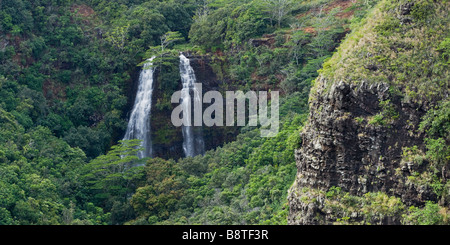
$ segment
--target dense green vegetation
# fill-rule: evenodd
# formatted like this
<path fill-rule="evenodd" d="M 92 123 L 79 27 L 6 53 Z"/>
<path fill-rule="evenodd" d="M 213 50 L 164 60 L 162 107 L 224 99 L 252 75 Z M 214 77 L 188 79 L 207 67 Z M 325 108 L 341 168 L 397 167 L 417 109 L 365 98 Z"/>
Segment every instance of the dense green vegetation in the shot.
<path fill-rule="evenodd" d="M 384 82 L 390 85 L 400 87 L 405 101 L 440 100 L 448 94 L 449 77 L 448 55 L 448 37 L 450 29 L 450 21 L 448 17 L 448 2 L 444 1 L 386 1 L 364 21 L 364 25 L 360 25 L 341 45 L 338 53 L 324 65 L 323 75 L 334 80 L 343 80 L 355 83 L 364 81 L 373 82 Z M 407 3 L 416 3 L 402 13 L 398 10 Z M 400 14 L 399 18 L 393 18 L 394 14 Z"/>
<path fill-rule="evenodd" d="M 154 159 L 149 160 L 144 168 L 146 175 L 145 185 L 137 189 L 130 202 L 136 212 L 137 218 L 129 223 L 134 224 L 286 224 L 286 217 L 288 209 L 286 200 L 287 190 L 294 179 L 296 171 L 293 150 L 300 146 L 299 131 L 306 118 L 306 101 L 301 102 L 301 97 L 297 94 L 288 100 L 282 101 L 281 109 L 283 117 L 279 134 L 272 138 L 262 138 L 258 129 L 246 129 L 238 136 L 237 140 L 215 150 L 209 151 L 203 156 L 182 159 L 176 163 L 170 160 Z"/>
<path fill-rule="evenodd" d="M 378 1 L 357 0 L 347 5 L 332 0 L 274 1 L 270 0 L 240 1 L 173 0 L 167 1 L 122 0 L 118 1 L 94 0 L 8 0 L 0 3 L 0 224 L 286 224 L 288 210 L 286 196 L 296 174 L 294 150 L 300 147 L 300 131 L 308 113 L 307 104 L 310 88 L 324 62 L 323 74 L 341 75 L 336 67 L 340 65 L 333 54 L 347 33 L 352 33 L 337 55 L 351 47 L 348 43 L 365 33 L 359 28 Z M 127 114 L 130 109 L 134 82 L 144 60 L 154 55 L 159 56 L 159 89 L 168 93 L 177 88 L 177 51 L 189 51 L 200 55 L 209 54 L 218 76 L 229 82 L 222 89 L 263 90 L 278 90 L 282 91 L 280 133 L 274 138 L 260 138 L 258 128 L 243 127 L 235 140 L 198 157 L 179 159 L 136 159 L 136 141 L 120 141 L 127 124 Z M 432 74 L 436 79 L 425 85 L 432 96 L 441 96 L 439 88 L 447 83 L 450 52 L 447 22 L 433 17 L 430 29 L 418 34 L 430 37 L 420 50 L 422 54 L 431 47 L 438 54 L 430 59 L 430 71 L 419 70 L 408 64 L 406 55 L 397 62 L 372 55 L 369 61 L 388 68 L 389 74 L 380 73 L 379 79 L 386 79 L 394 72 L 396 82 L 403 81 L 401 76 L 413 77 L 411 83 L 422 78 L 423 73 Z M 433 161 L 434 171 L 443 171 L 449 160 L 449 102 L 443 101 L 427 114 L 421 129 L 427 133 L 427 158 Z M 408 211 L 405 215 L 406 223 L 446 223 L 448 218 L 435 217 L 440 207 L 433 203 L 408 209 L 382 194 L 369 194 L 357 200 L 359 205 L 380 200 L 396 204 L 386 212 Z M 379 29 L 382 44 L 405 27 L 388 18 Z M 414 9 L 413 18 L 427 22 L 431 1 L 424 1 Z M 434 185 L 441 196 L 448 197 L 448 185 Z M 169 144 L 173 136 L 162 130 L 159 138 Z M 161 110 L 171 108 L 168 102 L 161 101 L 155 106 Z M 406 86 L 406 91 L 413 96 L 422 92 Z M 408 43 L 395 46 L 396 50 L 408 50 Z M 378 213 L 378 208 L 368 205 L 368 212 Z M 354 73 L 352 79 L 364 77 L 363 73 Z M 338 200 L 343 193 L 328 196 Z M 402 34 L 409 35 L 406 28 Z"/>
<path fill-rule="evenodd" d="M 403 148 L 402 164 L 410 163 L 423 168 L 414 172 L 407 178 L 406 184 L 432 189 L 437 201 L 427 201 L 419 207 L 405 205 L 399 198 L 381 193 L 368 193 L 363 197 L 353 196 L 348 193 L 337 191 L 339 187 L 334 187 L 326 194 L 316 190 L 304 190 L 305 193 L 312 191 L 327 198 L 325 208 L 333 210 L 338 222 L 349 224 L 367 224 L 373 221 L 378 222 L 386 217 L 401 216 L 401 223 L 426 225 L 435 224 L 448 224 L 448 208 L 449 194 L 448 169 L 450 161 L 450 127 L 450 107 L 448 96 L 450 84 L 448 46 L 450 27 L 449 8 L 448 1 L 408 0 L 381 0 L 377 7 L 352 30 L 354 30 L 339 47 L 337 52 L 323 66 L 320 73 L 326 82 L 325 87 L 329 88 L 333 82 L 342 81 L 353 83 L 384 83 L 390 86 L 389 93 L 398 98 L 404 103 L 411 103 L 425 107 L 426 112 L 417 128 L 410 128 L 409 134 L 425 134 L 423 147 L 417 145 Z M 379 102 L 381 111 L 367 120 L 370 125 L 389 126 L 400 117 L 390 100 Z M 363 210 L 363 218 L 348 217 L 357 210 Z M 372 202 L 379 206 L 371 211 Z M 373 201 L 366 200 L 374 197 L 378 199 Z M 356 120 L 364 121 L 363 117 Z M 314 95 L 309 100 L 315 100 Z M 303 194 L 306 198 L 309 194 Z"/>
<path fill-rule="evenodd" d="M 73 223 L 110 224 L 114 218 L 91 201 L 89 187 L 82 176 L 84 167 L 90 160 L 104 153 L 122 137 L 127 123 L 126 114 L 129 109 L 129 99 L 136 73 L 148 47 L 159 43 L 159 37 L 171 29 L 187 35 L 194 8 L 194 3 L 165 2 L 153 1 L 148 2 L 128 1 L 115 2 L 105 1 L 31 1 L 13 0 L 0 2 L 0 43 L 0 85 L 1 135 L 0 139 L 2 187 L 1 195 L 6 201 L 1 205 L 2 223 L 27 224 L 60 224 Z"/>

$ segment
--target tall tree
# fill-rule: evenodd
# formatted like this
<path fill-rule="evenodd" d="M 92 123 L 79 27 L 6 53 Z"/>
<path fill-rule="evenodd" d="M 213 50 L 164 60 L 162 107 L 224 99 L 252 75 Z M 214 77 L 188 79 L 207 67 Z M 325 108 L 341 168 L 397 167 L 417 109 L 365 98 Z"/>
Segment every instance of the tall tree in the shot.
<path fill-rule="evenodd" d="M 119 141 L 120 144 L 112 146 L 110 151 L 106 155 L 102 155 L 96 158 L 84 167 L 84 174 L 82 178 L 98 202 L 105 204 L 109 201 L 113 201 L 115 198 L 124 199 L 129 190 L 131 182 L 133 178 L 131 176 L 135 170 L 135 168 L 131 168 L 138 162 L 137 152 L 141 150 L 139 140 L 127 140 L 125 141 Z"/>
<path fill-rule="evenodd" d="M 293 0 L 263 0 L 264 3 L 267 9 L 271 16 L 271 22 L 276 19 L 277 23 L 277 24 L 278 29 L 281 25 L 281 23 L 285 16 L 290 12 L 292 8 Z"/>

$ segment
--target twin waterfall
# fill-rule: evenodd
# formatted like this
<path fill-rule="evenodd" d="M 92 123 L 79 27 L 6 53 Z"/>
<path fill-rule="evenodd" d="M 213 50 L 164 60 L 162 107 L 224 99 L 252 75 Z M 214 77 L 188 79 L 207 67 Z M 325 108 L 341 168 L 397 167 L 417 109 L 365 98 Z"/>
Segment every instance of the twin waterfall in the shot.
<path fill-rule="evenodd" d="M 183 112 L 187 112 L 185 116 L 183 113 L 183 118 L 186 117 L 188 122 L 192 122 L 192 102 L 191 98 L 193 97 L 195 102 L 201 101 L 201 95 L 198 90 L 193 86 L 196 80 L 193 68 L 190 65 L 190 61 L 182 53 L 180 56 L 180 74 L 183 87 L 181 95 L 182 100 Z M 204 143 L 203 138 L 200 132 L 194 130 L 194 126 L 182 126 L 183 140 L 183 149 L 185 156 L 190 157 L 204 153 Z M 189 96 L 192 94 L 194 96 Z M 191 100 L 185 99 L 187 98 Z"/>
<path fill-rule="evenodd" d="M 150 121 L 152 103 L 153 83 L 155 69 L 152 65 L 152 60 L 156 57 L 151 57 L 144 65 L 139 77 L 139 85 L 134 104 L 129 121 L 124 140 L 137 139 L 141 140 L 142 151 L 138 152 L 138 158 L 152 157 L 153 151 L 152 147 Z M 182 84 L 182 105 L 187 115 L 182 116 L 187 117 L 190 122 L 192 117 L 192 98 L 199 101 L 201 96 L 194 86 L 196 80 L 193 68 L 190 65 L 190 60 L 180 53 L 180 63 L 179 67 Z M 200 154 L 204 154 L 204 143 L 201 130 L 195 130 L 193 126 L 182 126 L 183 144 L 183 152 L 186 157 L 192 157 Z"/>
<path fill-rule="evenodd" d="M 138 139 L 141 140 L 141 146 L 144 150 L 138 152 L 138 158 L 152 157 L 152 147 L 150 125 L 150 116 L 152 103 L 153 83 L 154 67 L 152 67 L 152 62 L 155 57 L 152 57 L 145 63 L 139 77 L 139 81 L 138 88 L 133 109 L 132 110 L 127 129 L 125 135 L 124 140 Z"/>

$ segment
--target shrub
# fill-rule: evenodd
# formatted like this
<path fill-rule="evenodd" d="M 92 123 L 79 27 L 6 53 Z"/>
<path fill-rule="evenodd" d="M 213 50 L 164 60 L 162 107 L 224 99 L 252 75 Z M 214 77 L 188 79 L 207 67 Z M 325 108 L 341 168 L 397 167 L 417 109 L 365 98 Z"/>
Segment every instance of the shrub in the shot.
<path fill-rule="evenodd" d="M 419 1 L 416 3 L 414 5 L 411 10 L 411 15 L 417 20 L 422 21 L 426 20 L 428 16 L 432 13 L 433 9 L 433 5 L 431 1 L 430 0 L 426 0 L 424 1 Z"/>
<path fill-rule="evenodd" d="M 439 205 L 434 203 L 430 201 L 427 201 L 424 208 L 420 208 L 416 207 L 413 206 L 409 208 L 409 213 L 408 215 L 404 215 L 404 222 L 408 224 L 421 225 L 439 225 L 444 223 L 444 218 L 442 214 L 440 214 L 440 209 Z"/>
<path fill-rule="evenodd" d="M 446 38 L 439 44 L 438 49 L 442 54 L 442 58 L 448 60 L 450 65 L 450 37 L 448 38 Z"/>

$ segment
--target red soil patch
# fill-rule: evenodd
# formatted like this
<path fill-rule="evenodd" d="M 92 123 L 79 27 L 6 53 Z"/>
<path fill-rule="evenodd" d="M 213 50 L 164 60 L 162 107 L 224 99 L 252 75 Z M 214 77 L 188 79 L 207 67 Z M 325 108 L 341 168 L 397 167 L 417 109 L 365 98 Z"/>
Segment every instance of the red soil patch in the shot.
<path fill-rule="evenodd" d="M 352 1 L 354 0 L 337 0 L 327 5 L 327 7 L 323 10 L 328 13 L 330 11 L 335 8 L 340 7 L 342 11 L 352 6 L 354 2 Z"/>
<path fill-rule="evenodd" d="M 222 51 L 223 50 L 217 49 L 214 54 L 217 56 L 221 57 L 225 55 L 224 54 Z"/>
<path fill-rule="evenodd" d="M 6 42 L 10 42 L 16 47 L 20 47 L 21 42 L 22 44 L 23 39 L 19 36 L 13 36 L 11 35 L 13 34 L 9 33 L 5 35 L 6 39 L 5 37 Z"/>
<path fill-rule="evenodd" d="M 265 34 L 260 38 L 250 39 L 250 43 L 254 46 L 256 47 L 264 45 L 265 46 L 269 48 L 273 48 L 275 41 L 276 34 Z"/>
<path fill-rule="evenodd" d="M 64 101 L 65 99 L 66 94 L 65 93 L 66 86 L 57 83 L 50 80 L 46 80 L 43 84 L 43 93 L 45 98 L 49 99 L 56 98 L 60 99 Z"/>
<path fill-rule="evenodd" d="M 344 18 L 350 18 L 353 14 L 354 11 L 343 11 L 351 7 L 354 3 L 354 1 L 352 0 L 337 0 L 327 5 L 327 7 L 323 10 L 327 13 L 331 11 L 331 10 L 335 8 L 340 7 L 341 11 L 335 15 L 337 16 L 335 17 Z"/>
<path fill-rule="evenodd" d="M 75 15 L 79 18 L 72 19 L 72 21 L 81 21 L 80 25 L 81 24 L 85 26 L 89 26 L 92 27 L 97 26 L 97 25 L 99 21 L 96 15 L 96 12 L 90 7 L 84 4 L 76 5 L 78 4 L 73 4 L 70 9 L 71 12 L 76 14 Z M 92 29 L 92 34 L 96 34 L 93 28 Z"/>
<path fill-rule="evenodd" d="M 15 53 L 17 54 L 13 55 L 12 59 L 14 63 L 19 64 L 20 66 L 21 62 L 21 58 L 20 54 Z"/>
<path fill-rule="evenodd" d="M 303 29 L 304 32 L 312 34 L 316 34 L 316 30 L 312 27 L 307 27 Z"/>
<path fill-rule="evenodd" d="M 266 77 L 261 76 L 257 75 L 256 71 L 251 74 L 251 79 L 255 81 L 261 81 L 266 79 Z"/>
<path fill-rule="evenodd" d="M 84 17 L 89 17 L 95 14 L 95 12 L 92 8 L 88 6 L 83 4 L 79 5 L 74 4 L 71 8 L 71 12 L 75 12 L 79 15 L 83 16 Z"/>
<path fill-rule="evenodd" d="M 339 7 L 340 7 L 340 12 L 336 14 L 336 17 L 341 18 L 349 18 L 354 15 L 353 14 L 354 10 L 348 11 L 344 11 L 349 8 L 354 4 L 354 0 L 337 0 L 325 5 L 325 7 L 321 10 L 328 14 L 332 9 Z M 308 10 L 307 12 L 297 15 L 296 18 L 301 18 L 305 16 L 313 13 L 315 14 L 319 13 L 320 9 L 320 7 L 317 8 Z"/>
<path fill-rule="evenodd" d="M 6 38 L 0 41 L 1 49 L 5 49 L 8 45 L 12 46 L 16 48 L 16 50 L 20 50 L 21 43 L 25 40 L 20 36 L 13 36 L 9 33 L 5 35 Z M 12 61 L 22 67 L 27 67 L 34 62 L 34 61 L 33 57 L 29 56 L 25 56 L 20 52 L 16 51 L 16 53 L 11 57 Z M 22 60 L 24 58 L 25 58 L 25 62 L 24 64 Z"/>

